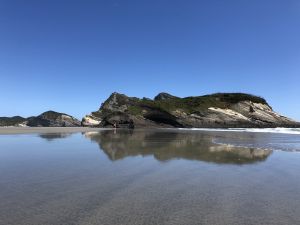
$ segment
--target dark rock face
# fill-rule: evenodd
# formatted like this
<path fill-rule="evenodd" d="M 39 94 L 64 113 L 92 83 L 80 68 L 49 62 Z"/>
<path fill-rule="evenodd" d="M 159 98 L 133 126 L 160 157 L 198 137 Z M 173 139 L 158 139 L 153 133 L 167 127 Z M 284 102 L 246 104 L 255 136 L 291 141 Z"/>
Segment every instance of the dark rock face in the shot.
<path fill-rule="evenodd" d="M 120 94 L 115 92 L 102 104 L 99 110 L 90 114 L 83 118 L 82 125 L 90 126 L 87 121 L 91 121 L 91 126 L 108 127 L 199 127 L 213 128 L 256 127 L 300 127 L 300 123 L 280 115 L 272 110 L 265 99 L 257 96 L 241 93 L 220 93 L 209 95 L 181 98 L 165 93 L 161 93 L 152 100 L 147 98 L 141 99 Z"/>
<path fill-rule="evenodd" d="M 125 113 L 121 112 L 111 112 L 113 113 L 108 116 L 106 116 L 102 123 L 102 126 L 106 127 L 107 126 L 111 126 L 115 127 L 115 126 L 119 128 L 134 128 L 134 124 L 133 121 L 129 115 Z"/>
<path fill-rule="evenodd" d="M 144 118 L 148 120 L 152 121 L 159 124 L 164 124 L 169 125 L 175 127 L 184 127 L 178 121 L 177 123 L 176 117 L 169 113 L 165 111 L 161 111 L 154 109 L 144 114 Z"/>
<path fill-rule="evenodd" d="M 52 111 L 47 111 L 38 116 L 34 117 L 24 118 L 20 117 L 18 118 L 14 117 L 4 120 L 0 118 L 0 125 L 3 126 L 19 126 L 40 127 L 72 127 L 79 126 L 81 125 L 80 121 L 73 117 L 69 115 Z M 10 121 L 8 122 L 3 123 L 5 122 L 4 121 Z"/>

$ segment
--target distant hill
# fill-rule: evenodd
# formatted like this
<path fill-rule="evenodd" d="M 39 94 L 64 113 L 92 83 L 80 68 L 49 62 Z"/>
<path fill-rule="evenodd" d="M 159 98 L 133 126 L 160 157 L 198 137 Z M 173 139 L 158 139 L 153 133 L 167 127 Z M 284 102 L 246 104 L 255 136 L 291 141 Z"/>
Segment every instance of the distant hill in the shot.
<path fill-rule="evenodd" d="M 0 117 L 0 126 L 20 126 L 39 127 L 70 127 L 79 126 L 81 125 L 80 121 L 73 117 L 67 114 L 55 112 L 56 111 L 48 111 L 43 113 L 38 116 L 34 116 L 26 118 L 20 117 L 21 116 L 9 117 Z"/>
<path fill-rule="evenodd" d="M 0 126 L 15 126 L 17 124 L 21 124 L 26 121 L 26 118 L 24 118 L 20 116 L 16 116 L 12 117 L 0 117 Z"/>
<path fill-rule="evenodd" d="M 201 96 L 180 98 L 167 93 L 160 93 L 154 99 L 130 97 L 116 92 L 111 94 L 109 98 L 103 103 L 98 111 L 93 112 L 82 119 L 82 125 L 87 126 L 112 127 L 114 126 L 121 127 L 194 127 L 199 128 L 203 127 L 208 128 L 255 127 L 300 127 L 299 123 L 281 115 L 273 111 L 271 107 L 264 98 L 253 95 L 242 93 L 219 93 Z"/>

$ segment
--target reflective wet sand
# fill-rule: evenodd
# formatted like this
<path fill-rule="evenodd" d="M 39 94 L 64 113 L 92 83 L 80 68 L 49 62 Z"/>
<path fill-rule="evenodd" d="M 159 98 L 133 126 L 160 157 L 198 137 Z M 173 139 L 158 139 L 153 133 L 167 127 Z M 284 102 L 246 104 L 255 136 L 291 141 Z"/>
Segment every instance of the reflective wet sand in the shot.
<path fill-rule="evenodd" d="M 90 131 L 79 133 L 59 133 L 11 135 L 0 136 L 0 224 L 50 224 L 117 224 L 228 224 L 300 224 L 300 218 L 300 153 L 277 151 L 214 144 L 217 139 L 233 144 L 235 136 L 223 135 L 217 132 L 193 132 L 170 130 L 154 130 L 118 131 L 108 130 L 106 131 Z M 262 141 L 252 137 L 253 142 Z M 269 140 L 274 140 L 268 136 Z"/>
<path fill-rule="evenodd" d="M 36 133 L 44 134 L 51 133 L 67 133 L 82 132 L 95 131 L 108 130 L 105 128 L 100 128 L 80 127 L 0 127 L 0 135 L 7 134 L 17 134 Z"/>

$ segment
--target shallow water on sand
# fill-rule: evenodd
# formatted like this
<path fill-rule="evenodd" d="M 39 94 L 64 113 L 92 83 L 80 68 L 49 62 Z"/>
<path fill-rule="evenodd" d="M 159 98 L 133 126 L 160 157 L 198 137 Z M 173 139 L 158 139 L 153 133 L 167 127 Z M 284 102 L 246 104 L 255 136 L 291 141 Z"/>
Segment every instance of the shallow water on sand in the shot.
<path fill-rule="evenodd" d="M 191 224 L 300 224 L 300 154 L 296 152 L 299 146 L 299 135 L 277 134 L 253 134 L 234 132 L 220 132 L 177 130 L 107 130 L 98 132 L 0 135 L 0 224 L 45 225 L 99 224 L 103 225 L 166 224 L 174 225 Z"/>

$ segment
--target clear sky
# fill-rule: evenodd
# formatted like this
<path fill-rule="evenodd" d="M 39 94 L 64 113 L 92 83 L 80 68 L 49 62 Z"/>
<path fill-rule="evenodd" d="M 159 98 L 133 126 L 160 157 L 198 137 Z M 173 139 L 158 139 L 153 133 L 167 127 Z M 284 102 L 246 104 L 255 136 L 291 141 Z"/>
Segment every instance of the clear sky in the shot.
<path fill-rule="evenodd" d="M 20 115 L 25 116 L 37 115 L 49 109 L 70 114 L 79 118 L 98 109 L 101 103 L 114 91 L 137 97 L 153 97 L 159 92 L 165 91 L 178 96 L 193 96 L 219 92 L 243 92 L 255 94 L 266 98 L 276 111 L 300 121 L 300 0 L 194 0 L 101 0 L 96 1 L 88 0 L 41 0 L 31 1 L 0 0 L 0 76 L 1 80 L 0 99 L 0 116 Z"/>

